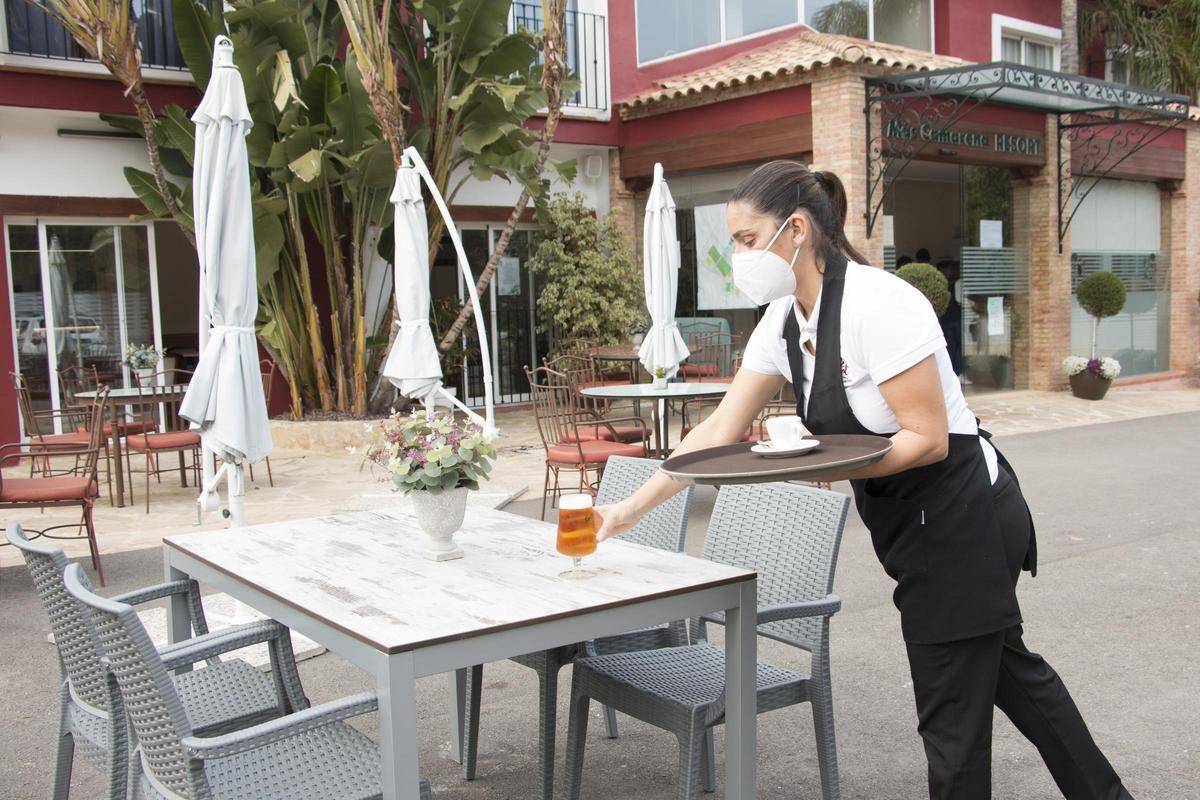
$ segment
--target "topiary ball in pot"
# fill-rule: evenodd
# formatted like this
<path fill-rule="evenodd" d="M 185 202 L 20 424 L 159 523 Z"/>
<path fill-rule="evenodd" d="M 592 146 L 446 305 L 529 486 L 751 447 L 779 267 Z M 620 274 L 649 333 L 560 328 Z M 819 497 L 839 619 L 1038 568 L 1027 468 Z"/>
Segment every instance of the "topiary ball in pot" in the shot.
<path fill-rule="evenodd" d="M 896 275 L 912 285 L 924 294 L 931 304 L 939 317 L 944 314 L 949 304 L 950 298 L 949 285 L 945 276 L 935 267 L 926 263 L 909 263 L 898 269 Z"/>
<path fill-rule="evenodd" d="M 1113 316 L 1122 310 L 1126 302 L 1126 288 L 1122 280 L 1112 272 L 1102 271 L 1087 276 L 1078 283 L 1076 291 L 1080 306 L 1092 316 L 1100 319 Z"/>

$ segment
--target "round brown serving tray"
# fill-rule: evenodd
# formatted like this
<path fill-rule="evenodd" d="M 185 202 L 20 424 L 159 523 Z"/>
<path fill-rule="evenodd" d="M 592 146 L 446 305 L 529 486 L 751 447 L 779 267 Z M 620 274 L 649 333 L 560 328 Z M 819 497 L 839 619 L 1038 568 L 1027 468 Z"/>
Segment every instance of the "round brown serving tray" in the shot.
<path fill-rule="evenodd" d="M 704 449 L 668 458 L 662 463 L 662 470 L 678 481 L 689 484 L 712 485 L 739 484 L 795 480 L 815 482 L 842 475 L 848 470 L 869 465 L 881 460 L 893 445 L 888 437 L 869 435 L 837 434 L 816 436 L 821 443 L 819 447 L 791 457 L 767 457 L 750 452 L 756 442 L 744 442 Z"/>

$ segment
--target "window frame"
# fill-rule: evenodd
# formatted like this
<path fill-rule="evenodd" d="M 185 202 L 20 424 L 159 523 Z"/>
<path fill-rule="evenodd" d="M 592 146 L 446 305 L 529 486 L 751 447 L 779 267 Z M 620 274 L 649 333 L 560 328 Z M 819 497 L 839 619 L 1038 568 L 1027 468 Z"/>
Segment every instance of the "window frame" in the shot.
<path fill-rule="evenodd" d="M 1003 46 L 1002 41 L 1005 37 L 1021 41 L 1021 66 L 1031 66 L 1024 63 L 1026 41 L 1052 47 L 1052 71 L 1060 71 L 1061 65 L 1062 29 L 1014 17 L 992 13 L 992 61 L 1003 61 Z"/>
<path fill-rule="evenodd" d="M 653 2 L 657 0 L 635 0 L 634 11 L 635 50 L 638 68 L 667 62 L 674 59 L 710 50 L 730 44 L 738 43 L 769 34 L 794 28 L 815 29 L 805 23 L 805 0 L 795 0 L 797 8 L 797 22 L 774 27 L 732 38 L 726 38 L 726 0 L 718 0 L 720 37 L 719 41 L 675 53 L 646 60 L 641 60 L 640 49 L 640 31 L 638 23 L 638 10 L 642 2 Z M 936 3 L 932 0 L 925 0 L 929 5 L 930 24 L 929 29 L 930 53 L 936 53 Z M 874 17 L 875 0 L 865 0 L 868 14 L 868 40 L 875 42 Z M 1058 57 L 1056 47 L 1055 54 L 1055 64 Z"/>

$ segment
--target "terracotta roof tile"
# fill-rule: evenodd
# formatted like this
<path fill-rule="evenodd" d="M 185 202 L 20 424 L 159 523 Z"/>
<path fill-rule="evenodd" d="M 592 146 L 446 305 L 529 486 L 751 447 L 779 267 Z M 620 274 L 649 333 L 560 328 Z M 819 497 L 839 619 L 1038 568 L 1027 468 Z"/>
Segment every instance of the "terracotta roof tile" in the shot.
<path fill-rule="evenodd" d="M 657 103 L 684 97 L 705 95 L 736 87 L 758 83 L 765 84 L 760 91 L 769 91 L 768 83 L 808 71 L 839 64 L 872 64 L 909 70 L 917 69 L 924 70 L 956 66 L 970 63 L 958 58 L 921 51 L 901 46 L 818 32 L 806 29 L 799 32 L 795 38 L 778 41 L 758 49 L 742 53 L 704 69 L 660 79 L 656 88 L 622 100 L 617 104 L 625 110 L 646 112 Z"/>

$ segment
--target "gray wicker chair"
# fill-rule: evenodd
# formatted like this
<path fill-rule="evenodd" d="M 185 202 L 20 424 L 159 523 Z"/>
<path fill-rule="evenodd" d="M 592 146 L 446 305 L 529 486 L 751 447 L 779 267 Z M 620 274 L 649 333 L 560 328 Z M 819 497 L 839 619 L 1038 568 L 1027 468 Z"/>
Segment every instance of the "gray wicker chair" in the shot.
<path fill-rule="evenodd" d="M 152 643 L 132 606 L 93 594 L 79 565 L 68 566 L 64 578 L 68 593 L 90 610 L 93 623 L 108 656 L 110 683 L 115 682 L 122 696 L 135 743 L 130 772 L 129 796 L 141 800 L 364 800 L 382 795 L 380 757 L 376 743 L 343 721 L 378 709 L 374 693 L 359 694 L 291 713 L 279 718 L 216 736 L 198 736 L 169 672 L 192 658 L 187 641 L 174 652 L 159 652 Z M 422 797 L 429 797 L 428 785 L 422 785 Z"/>
<path fill-rule="evenodd" d="M 757 570 L 759 591 L 758 634 L 811 652 L 810 676 L 759 662 L 757 673 L 758 713 L 808 701 L 812 707 L 824 800 L 839 798 L 828 648 L 829 620 L 842 603 L 832 591 L 836 560 L 850 499 L 841 494 L 788 484 L 780 483 L 722 487 L 705 537 L 704 558 Z M 679 741 L 680 761 L 677 796 L 683 800 L 698 797 L 702 774 L 706 789 L 715 787 L 711 729 L 724 721 L 725 649 L 706 642 L 705 622 L 723 622 L 723 613 L 693 621 L 693 644 L 684 647 L 582 658 L 574 662 L 565 779 L 569 799 L 579 799 L 589 706 L 591 698 L 675 734 Z"/>
<path fill-rule="evenodd" d="M 207 667 L 175 676 L 175 688 L 192 727 L 209 735 L 272 719 L 291 709 L 309 705 L 299 682 L 287 629 L 273 622 L 254 623 L 209 633 L 195 581 L 176 581 L 132 591 L 113 598 L 127 607 L 176 595 L 186 595 L 194 638 L 162 650 L 162 657 L 181 667 L 207 659 Z M 69 596 L 62 576 L 69 563 L 62 550 L 28 540 L 18 523 L 7 528 L 7 540 L 23 553 L 38 594 L 48 614 L 60 661 L 59 698 L 59 729 L 52 790 L 54 800 L 64 800 L 68 796 L 75 751 L 106 775 L 108 800 L 125 799 L 130 751 L 124 705 L 108 678 L 104 650 L 87 610 Z M 260 642 L 270 642 L 274 680 L 242 660 L 217 660 L 216 655 Z"/>
<path fill-rule="evenodd" d="M 553 796 L 557 685 L 559 670 L 584 652 L 582 645 L 570 645 L 555 649 L 517 656 L 511 660 L 535 670 L 539 679 L 539 701 L 540 707 L 538 765 L 541 778 L 540 799 L 547 800 Z M 646 515 L 622 540 L 675 552 L 682 552 L 693 490 L 689 487 Z M 597 496 L 597 505 L 615 503 L 630 496 L 658 471 L 661 461 L 615 456 L 610 458 L 603 474 Z M 687 643 L 685 626 L 680 622 L 627 633 L 587 643 L 592 652 L 614 653 L 675 646 Z M 483 665 L 477 665 L 465 672 L 462 759 L 465 779 L 474 780 L 476 768 Z M 610 737 L 617 736 L 615 716 L 609 708 L 606 712 Z"/>

